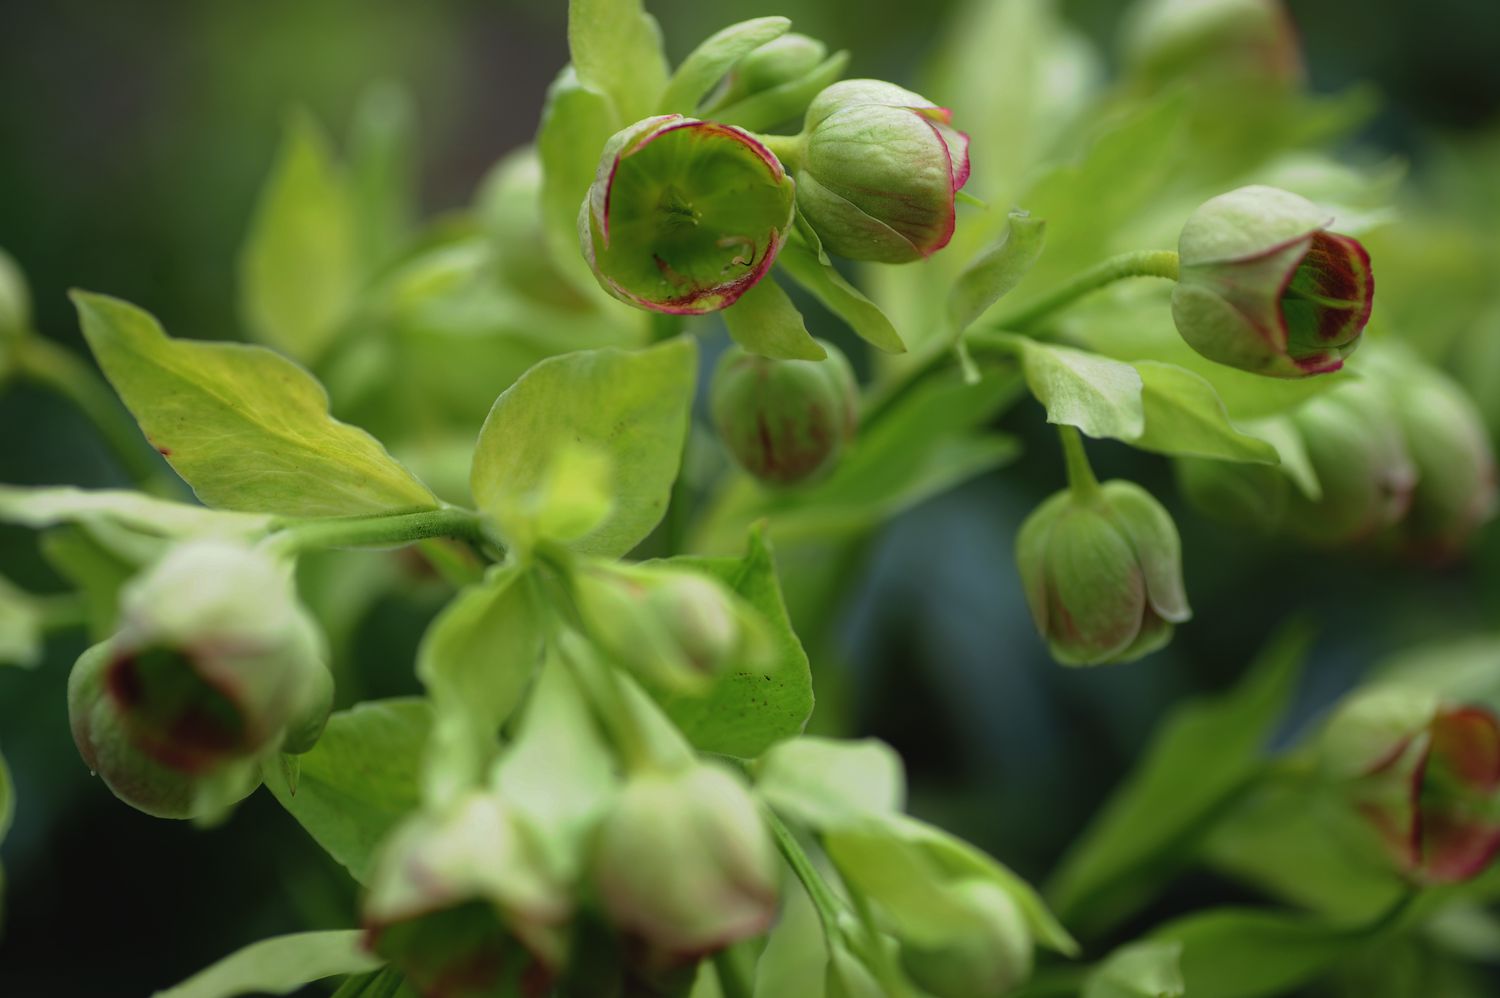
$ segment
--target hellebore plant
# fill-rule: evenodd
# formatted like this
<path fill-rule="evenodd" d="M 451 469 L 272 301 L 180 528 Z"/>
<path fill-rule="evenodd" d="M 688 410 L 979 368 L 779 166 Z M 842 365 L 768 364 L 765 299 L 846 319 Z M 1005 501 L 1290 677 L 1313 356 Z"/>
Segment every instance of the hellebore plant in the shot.
<path fill-rule="evenodd" d="M 1164 502 L 1125 477 L 1098 483 L 1083 445 L 1171 457 L 1186 501 L 1209 516 L 1320 548 L 1355 546 L 1451 565 L 1471 553 L 1496 505 L 1494 442 L 1459 384 L 1383 336 L 1350 361 L 1373 315 L 1368 233 L 1385 215 L 1321 207 L 1376 200 L 1325 154 L 1305 149 L 1297 55 L 1280 5 L 1256 0 L 1147 0 L 1134 10 L 1121 87 L 1062 93 L 1083 45 L 1046 4 L 977 3 L 932 88 L 956 113 L 892 82 L 839 79 L 848 58 L 772 16 L 725 27 L 671 68 L 640 0 L 571 0 L 568 66 L 551 86 L 536 142 L 496 166 L 465 224 L 410 230 L 411 202 L 377 182 L 401 141 L 388 103 L 365 111 L 346 164 L 306 119 L 291 129 L 242 253 L 242 309 L 253 344 L 172 338 L 146 311 L 102 294 L 74 293 L 82 333 L 104 377 L 35 330 L 21 272 L 0 254 L 0 375 L 53 388 L 90 417 L 138 490 L 0 487 L 0 520 L 46 531 L 41 552 L 77 592 L 37 595 L 0 579 L 0 659 L 34 665 L 47 631 L 86 627 L 94 643 L 72 667 L 67 702 L 78 753 L 116 797 L 147 814 L 213 824 L 261 785 L 349 875 L 349 929 L 269 939 L 166 994 L 218 998 L 345 975 L 339 998 L 374 995 L 989 998 L 1006 994 L 1279 996 L 1342 974 L 1371 943 L 1429 944 L 1430 886 L 1477 878 L 1500 845 L 1500 692 L 1490 651 L 1445 650 L 1404 687 L 1360 685 L 1322 733 L 1270 758 L 1306 644 L 1288 630 L 1227 693 L 1173 710 L 1152 747 L 1041 893 L 983 851 L 904 812 L 904 769 L 884 743 L 808 736 L 815 681 L 841 654 L 846 565 L 862 564 L 878 527 L 916 505 L 1015 458 L 1020 440 L 993 430 L 1007 409 L 1057 425 L 1068 482 L 1017 524 L 1015 562 L 1036 635 L 987 613 L 998 669 L 1023 668 L 1028 647 L 1073 667 L 1127 663 L 1162 650 L 1191 619 L 1182 537 Z M 422 695 L 355 703 L 366 646 L 350 634 L 374 604 L 444 595 L 411 664 Z M 1194 912 L 1106 953 L 1188 865 L 1210 867 L 1264 898 L 1304 908 Z M 1376 830 L 1386 866 L 1335 884 L 1320 865 L 1337 826 L 1305 793 Z M 1223 130 L 1184 153 L 1174 137 L 1185 116 Z M 830 695 L 821 731 L 855 727 Z M 9 782 L 0 766 L 0 832 L 9 818 Z"/>

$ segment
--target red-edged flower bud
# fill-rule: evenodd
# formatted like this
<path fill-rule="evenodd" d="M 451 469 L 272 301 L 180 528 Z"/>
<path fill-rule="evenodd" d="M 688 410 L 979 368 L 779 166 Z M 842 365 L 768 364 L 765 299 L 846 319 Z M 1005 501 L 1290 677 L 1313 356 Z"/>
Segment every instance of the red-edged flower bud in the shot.
<path fill-rule="evenodd" d="M 1387 393 L 1371 381 L 1345 383 L 1309 400 L 1292 416 L 1321 487 L 1321 498 L 1309 499 L 1298 490 L 1290 490 L 1286 525 L 1291 533 L 1313 544 L 1340 545 L 1368 539 L 1400 521 L 1409 508 L 1416 475 Z"/>
<path fill-rule="evenodd" d="M 1008 993 L 1029 977 L 1033 962 L 1033 943 L 1025 918 L 1013 897 L 991 881 L 978 878 L 958 881 L 943 888 L 948 895 L 972 913 L 971 932 L 954 934 L 945 945 L 933 947 L 904 943 L 901 952 L 902 965 L 914 983 L 935 998 L 995 998 Z"/>
<path fill-rule="evenodd" d="M 1100 485 L 1091 496 L 1081 497 L 1069 489 L 1052 496 L 1024 521 L 1017 539 L 1017 562 L 1034 622 L 1059 663 L 1071 665 L 1089 665 L 1132 661 L 1167 644 L 1175 625 L 1191 617 L 1182 581 L 1179 537 L 1169 514 L 1151 495 L 1132 482 L 1117 480 Z"/>
<path fill-rule="evenodd" d="M 674 314 L 700 314 L 727 308 L 767 273 L 791 229 L 795 200 L 794 185 L 777 158 L 749 133 L 735 127 L 673 115 L 646 118 L 610 138 L 578 219 L 582 250 L 600 284 L 613 296 L 640 308 Z"/>
<path fill-rule="evenodd" d="M 797 205 L 830 253 L 853 259 L 898 264 L 926 258 L 949 244 L 955 225 L 955 197 L 969 178 L 968 137 L 951 126 L 952 112 L 894 84 L 871 80 L 849 80 L 827 87 L 812 103 L 805 118 L 803 159 L 797 170 Z"/>
<path fill-rule="evenodd" d="M 778 898 L 779 870 L 775 849 L 755 802 L 743 784 L 727 771 L 709 764 L 696 763 L 680 770 L 644 772 L 631 777 L 602 823 L 596 843 L 593 870 L 603 907 L 616 926 L 666 957 L 688 957 L 706 954 L 765 931 L 775 916 Z"/>
<path fill-rule="evenodd" d="M 1500 847 L 1500 721 L 1485 707 L 1444 705 L 1426 693 L 1400 689 L 1380 689 L 1357 695 L 1342 705 L 1330 720 L 1320 746 L 1325 770 L 1377 834 L 1388 856 L 1404 874 L 1422 883 L 1450 883 L 1468 880 L 1485 870 Z"/>
<path fill-rule="evenodd" d="M 1128 11 L 1122 23 L 1123 60 L 1132 76 L 1155 86 L 1183 77 L 1286 87 L 1302 80 L 1302 60 L 1294 26 L 1281 0 L 1141 0 Z"/>
<path fill-rule="evenodd" d="M 1293 378 L 1336 371 L 1355 346 L 1370 317 L 1374 284 L 1368 253 L 1356 239 L 1327 231 L 1329 215 L 1299 195 L 1263 186 L 1248 186 L 1214 198 L 1200 206 L 1185 223 L 1179 242 L 1180 275 L 1171 300 L 1174 322 L 1187 343 L 1208 359 L 1257 374 Z"/>
<path fill-rule="evenodd" d="M 857 430 L 859 390 L 851 367 L 841 352 L 830 343 L 819 341 L 828 356 L 820 361 L 771 359 L 734 347 L 726 351 L 717 368 L 710 389 L 710 408 L 714 424 L 730 455 L 741 468 L 768 485 L 786 486 L 809 481 L 830 470 Z"/>

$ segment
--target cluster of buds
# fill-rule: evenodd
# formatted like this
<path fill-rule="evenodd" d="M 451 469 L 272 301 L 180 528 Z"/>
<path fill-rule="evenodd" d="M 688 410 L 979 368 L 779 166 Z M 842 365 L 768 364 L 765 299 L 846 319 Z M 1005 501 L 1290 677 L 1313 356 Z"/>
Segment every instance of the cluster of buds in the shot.
<path fill-rule="evenodd" d="M 1472 878 L 1485 869 L 1500 848 L 1500 720 L 1485 707 L 1447 705 L 1427 693 L 1397 688 L 1381 688 L 1360 693 L 1342 704 L 1329 721 L 1319 746 L 1324 773 L 1359 815 L 1388 858 L 1406 877 L 1424 884 L 1456 883 Z"/>
<path fill-rule="evenodd" d="M 301 753 L 311 748 L 321 734 L 331 706 L 333 688 L 319 631 L 295 597 L 287 566 L 254 549 L 223 541 L 203 540 L 181 544 L 125 587 L 121 595 L 121 624 L 116 635 L 82 655 L 70 677 L 68 695 L 72 733 L 85 761 L 123 801 L 151 815 L 176 818 L 193 817 L 247 795 L 259 782 L 258 761 L 273 752 Z"/>

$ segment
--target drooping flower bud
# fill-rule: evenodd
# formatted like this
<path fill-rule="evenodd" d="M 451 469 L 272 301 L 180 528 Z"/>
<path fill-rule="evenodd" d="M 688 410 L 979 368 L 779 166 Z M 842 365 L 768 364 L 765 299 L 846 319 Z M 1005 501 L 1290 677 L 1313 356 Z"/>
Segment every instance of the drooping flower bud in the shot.
<path fill-rule="evenodd" d="M 729 348 L 718 365 L 710 389 L 710 409 L 716 429 L 735 463 L 767 485 L 788 486 L 812 480 L 832 467 L 857 430 L 859 390 L 851 367 L 841 352 L 830 343 L 819 341 L 828 356 L 820 361 L 770 359 L 735 347 Z"/>
<path fill-rule="evenodd" d="M 1320 747 L 1324 770 L 1376 834 L 1387 854 L 1401 872 L 1421 883 L 1454 883 L 1470 879 L 1484 870 L 1500 848 L 1500 721 L 1485 707 L 1443 705 L 1435 697 L 1419 691 L 1389 688 L 1367 691 L 1346 701 L 1328 722 Z"/>
<path fill-rule="evenodd" d="M 1327 231 L 1329 215 L 1299 195 L 1263 186 L 1248 186 L 1214 198 L 1200 206 L 1185 223 L 1179 242 L 1180 275 L 1171 300 L 1174 323 L 1187 343 L 1210 360 L 1258 374 L 1294 378 L 1336 371 L 1356 345 L 1370 317 L 1374 284 L 1368 253 L 1356 239 Z"/>
<path fill-rule="evenodd" d="M 776 852 L 757 805 L 746 788 L 731 773 L 709 764 L 695 763 L 679 770 L 642 772 L 631 777 L 604 820 L 598 834 L 593 870 L 603 906 L 616 926 L 668 958 L 704 955 L 766 930 L 777 909 L 779 874 Z"/>
<path fill-rule="evenodd" d="M 1016 545 L 1018 567 L 1035 624 L 1058 662 L 1070 665 L 1089 665 L 1132 661 L 1166 645 L 1175 625 L 1191 617 L 1181 576 L 1180 540 L 1169 514 L 1151 495 L 1134 483 L 1118 480 L 1105 483 L 1085 498 L 1067 489 L 1048 499 L 1023 522 Z"/>
<path fill-rule="evenodd" d="M 600 563 L 585 567 L 574 577 L 577 603 L 590 637 L 613 659 L 652 686 L 687 693 L 701 692 L 732 664 L 751 665 L 766 653 L 764 632 L 754 611 L 713 576 L 660 563 L 631 566 Z"/>
<path fill-rule="evenodd" d="M 787 33 L 755 49 L 741 59 L 725 78 L 721 86 L 704 105 L 702 114 L 713 118 L 715 110 L 732 105 L 751 96 L 800 79 L 813 71 L 827 58 L 827 47 L 823 42 L 799 33 Z"/>
<path fill-rule="evenodd" d="M 915 984 L 936 998 L 996 998 L 1009 992 L 1030 976 L 1033 960 L 1033 942 L 1023 914 L 1013 897 L 990 880 L 968 878 L 945 886 L 944 891 L 972 913 L 972 931 L 953 935 L 943 946 L 918 946 L 908 942 L 901 949 L 902 965 Z"/>
<path fill-rule="evenodd" d="M 70 685 L 70 713 L 81 753 L 114 789 L 127 778 L 109 765 L 126 757 L 121 743 L 163 768 L 196 777 L 209 777 L 229 766 L 274 751 L 303 752 L 320 736 L 332 702 L 332 681 L 325 665 L 321 636 L 296 599 L 288 573 L 268 555 L 227 541 L 199 540 L 180 545 L 124 588 L 121 597 L 121 627 L 99 660 L 79 660 L 77 685 Z M 117 744 L 105 752 L 104 739 Z"/>
<path fill-rule="evenodd" d="M 805 148 L 796 171 L 798 207 L 828 252 L 851 259 L 898 264 L 926 258 L 949 244 L 956 223 L 955 198 L 969 178 L 968 137 L 951 126 L 952 112 L 891 83 L 871 80 L 848 80 L 827 87 L 810 105 L 804 127 Z"/>
<path fill-rule="evenodd" d="M 1127 12 L 1122 24 L 1123 59 L 1132 77 L 1157 86 L 1182 77 L 1284 87 L 1299 82 L 1303 74 L 1301 56 L 1293 23 L 1280 0 L 1141 0 Z"/>
<path fill-rule="evenodd" d="M 1375 383 L 1361 381 L 1343 384 L 1309 400 L 1292 417 L 1321 488 L 1321 498 L 1311 499 L 1294 489 L 1289 491 L 1286 524 L 1291 533 L 1313 544 L 1340 545 L 1368 539 L 1403 519 L 1409 507 L 1416 474 L 1386 393 Z"/>
<path fill-rule="evenodd" d="M 778 159 L 749 133 L 735 127 L 673 115 L 646 118 L 610 138 L 578 219 L 582 250 L 600 284 L 613 296 L 640 308 L 674 314 L 703 314 L 728 307 L 767 273 L 791 229 L 796 187 Z"/>
<path fill-rule="evenodd" d="M 1277 466 L 1187 457 L 1173 461 L 1179 490 L 1194 509 L 1213 520 L 1228 526 L 1249 528 L 1263 534 L 1272 534 L 1280 528 L 1285 518 L 1293 483 Z"/>
<path fill-rule="evenodd" d="M 1497 476 L 1494 445 L 1474 403 L 1458 385 L 1441 372 L 1428 368 L 1407 366 L 1387 379 L 1395 401 L 1394 407 L 1416 474 L 1410 509 L 1399 527 L 1402 541 L 1409 550 L 1424 561 L 1444 563 L 1460 555 L 1474 532 L 1496 512 Z"/>

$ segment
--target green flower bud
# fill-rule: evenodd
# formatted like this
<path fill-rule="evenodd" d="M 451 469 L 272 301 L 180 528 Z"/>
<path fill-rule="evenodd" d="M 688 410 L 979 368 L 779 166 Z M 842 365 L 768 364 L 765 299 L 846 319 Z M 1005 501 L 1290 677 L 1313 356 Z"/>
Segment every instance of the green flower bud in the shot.
<path fill-rule="evenodd" d="M 752 51 L 738 62 L 726 77 L 720 88 L 704 106 L 703 113 L 711 118 L 715 110 L 729 106 L 748 97 L 800 79 L 818 67 L 827 57 L 827 46 L 822 42 L 799 33 L 787 33 Z"/>
<path fill-rule="evenodd" d="M 1128 11 L 1122 24 L 1123 60 L 1132 76 L 1155 86 L 1180 77 L 1206 78 L 1244 83 L 1288 87 L 1300 81 L 1303 74 L 1301 56 L 1293 24 L 1280 0 L 1141 0 Z"/>
<path fill-rule="evenodd" d="M 891 263 L 908 262 L 928 257 L 948 244 L 956 225 L 955 198 L 969 178 L 968 136 L 951 127 L 952 112 L 893 84 L 870 80 L 849 80 L 827 87 L 810 105 L 804 126 L 805 148 L 797 172 L 797 204 L 828 252 L 852 259 Z"/>
<path fill-rule="evenodd" d="M 600 284 L 612 295 L 639 308 L 674 314 L 700 314 L 728 307 L 768 272 L 792 226 L 796 190 L 778 159 L 750 134 L 736 127 L 670 115 L 644 119 L 610 138 L 579 216 L 582 250 Z"/>
<path fill-rule="evenodd" d="M 1131 482 L 1117 480 L 1106 483 L 1084 498 L 1067 489 L 1048 499 L 1024 521 L 1017 539 L 1017 562 L 1034 622 L 1058 662 L 1070 665 L 1089 665 L 1132 661 L 1167 644 L 1175 625 L 1191 617 L 1182 581 L 1179 537 L 1170 516 L 1148 492 Z"/>
<path fill-rule="evenodd" d="M 769 359 L 734 346 L 725 353 L 717 368 L 710 389 L 710 410 L 716 429 L 735 463 L 760 481 L 780 487 L 809 481 L 830 470 L 857 429 L 859 391 L 852 369 L 843 354 L 831 344 L 819 341 L 829 356 L 819 361 Z"/>
<path fill-rule="evenodd" d="M 658 564 L 631 566 L 600 563 L 586 567 L 575 576 L 575 595 L 588 633 L 610 657 L 652 686 L 692 694 L 702 691 L 732 665 L 751 667 L 767 653 L 765 633 L 755 612 L 718 580 L 700 572 Z"/>
<path fill-rule="evenodd" d="M 1405 367 L 1388 380 L 1396 399 L 1395 412 L 1417 475 L 1410 508 L 1399 529 L 1406 548 L 1424 560 L 1441 564 L 1460 555 L 1475 531 L 1496 512 L 1497 477 L 1494 444 L 1472 399 L 1446 375 L 1431 369 Z"/>
<path fill-rule="evenodd" d="M 672 772 L 650 771 L 632 776 L 607 814 L 598 833 L 593 869 L 603 907 L 618 929 L 639 938 L 660 954 L 681 957 L 702 955 L 765 931 L 775 916 L 778 898 L 779 869 L 775 849 L 754 799 L 738 779 L 721 768 L 697 762 Z"/>
<path fill-rule="evenodd" d="M 1319 746 L 1324 773 L 1373 833 L 1398 871 L 1423 884 L 1454 883 L 1474 878 L 1486 868 L 1500 848 L 1500 721 L 1487 709 L 1475 706 L 1450 706 L 1421 691 L 1387 688 L 1361 692 L 1343 703 L 1328 722 Z"/>
<path fill-rule="evenodd" d="M 1012 896 L 989 880 L 971 879 L 950 884 L 944 889 L 973 913 L 972 931 L 956 935 L 941 947 L 920 947 L 908 943 L 902 947 L 902 965 L 913 982 L 935 998 L 984 998 L 1006 994 L 1030 976 L 1033 959 L 1033 944 L 1024 916 Z"/>
<path fill-rule="evenodd" d="M 319 737 L 331 706 L 332 680 L 323 662 L 323 644 L 314 624 L 297 602 L 285 567 L 254 549 L 223 541 L 198 539 L 178 546 L 121 591 L 121 626 L 99 658 L 81 658 L 70 686 L 70 713 L 81 754 L 113 789 L 130 781 L 118 767 L 136 754 L 150 759 L 155 765 L 193 777 L 212 777 L 272 751 L 305 752 Z"/>
<path fill-rule="evenodd" d="M 1263 534 L 1271 534 L 1277 531 L 1284 521 L 1293 485 L 1288 476 L 1275 466 L 1199 458 L 1180 458 L 1173 463 L 1179 490 L 1191 505 L 1206 517 L 1228 526 L 1251 529 Z"/>
<path fill-rule="evenodd" d="M 1174 323 L 1187 343 L 1210 360 L 1262 375 L 1295 378 L 1338 370 L 1355 347 L 1370 316 L 1374 284 L 1368 254 L 1358 240 L 1326 231 L 1329 215 L 1304 198 L 1275 188 L 1251 185 L 1214 198 L 1200 206 L 1185 223 L 1179 242 L 1180 275 L 1171 300 Z"/>
<path fill-rule="evenodd" d="M 1321 486 L 1322 496 L 1314 501 L 1295 489 L 1289 491 L 1287 525 L 1292 533 L 1313 544 L 1340 545 L 1368 539 L 1400 521 L 1409 507 L 1416 476 L 1387 394 L 1371 382 L 1350 382 L 1310 399 L 1292 417 Z"/>

